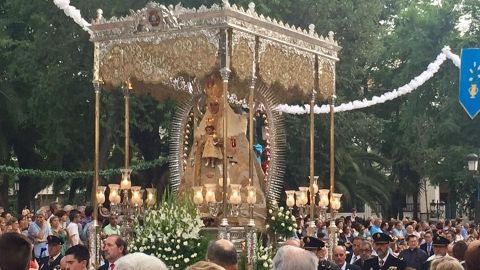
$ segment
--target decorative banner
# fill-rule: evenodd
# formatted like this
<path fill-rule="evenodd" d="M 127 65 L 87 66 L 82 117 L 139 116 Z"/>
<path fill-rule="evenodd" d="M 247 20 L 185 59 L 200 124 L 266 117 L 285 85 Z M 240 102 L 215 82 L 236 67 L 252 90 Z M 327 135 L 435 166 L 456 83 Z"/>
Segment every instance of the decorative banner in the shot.
<path fill-rule="evenodd" d="M 462 49 L 461 56 L 460 78 L 459 91 L 459 101 L 467 113 L 472 120 L 480 111 L 480 97 L 478 91 L 478 87 L 480 83 L 480 48 L 469 48 L 467 49 Z"/>

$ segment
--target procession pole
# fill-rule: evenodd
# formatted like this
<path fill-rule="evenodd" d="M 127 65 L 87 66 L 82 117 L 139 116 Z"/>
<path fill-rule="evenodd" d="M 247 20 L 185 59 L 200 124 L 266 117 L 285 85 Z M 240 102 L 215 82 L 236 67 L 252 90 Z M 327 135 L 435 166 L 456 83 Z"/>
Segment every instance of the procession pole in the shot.
<path fill-rule="evenodd" d="M 227 155 L 228 135 L 228 122 L 227 118 L 228 108 L 228 85 L 230 73 L 229 64 L 229 40 L 228 36 L 229 34 L 227 29 L 223 29 L 221 32 L 221 45 L 223 50 L 221 54 L 221 67 L 220 72 L 223 83 L 223 173 L 222 171 L 223 179 L 222 178 L 223 188 L 222 201 L 223 207 L 223 216 L 220 225 L 218 236 L 221 239 L 230 239 L 229 227 L 228 220 L 228 206 L 227 197 L 228 161 Z"/>
<path fill-rule="evenodd" d="M 98 223 L 98 213 L 97 188 L 100 182 L 99 175 L 99 149 L 100 141 L 99 143 L 100 131 L 100 105 L 101 83 L 99 74 L 100 64 L 99 54 L 100 52 L 100 45 L 98 42 L 94 42 L 93 76 L 93 83 L 95 94 L 95 107 L 94 148 L 94 178 L 92 182 L 92 204 L 93 208 L 92 225 L 88 231 L 89 237 L 90 266 L 96 269 L 100 266 L 100 261 L 101 257 L 100 252 L 100 230 L 101 228 Z M 100 22 L 102 15 L 102 11 L 100 8 L 97 12 L 96 23 Z"/>
<path fill-rule="evenodd" d="M 310 213 L 309 225 L 307 229 L 307 236 L 314 236 L 316 232 L 316 227 L 314 214 L 315 206 L 315 202 L 314 183 L 315 179 L 314 174 L 314 115 L 315 99 L 316 91 L 313 89 L 310 102 L 310 162 L 309 175 L 310 181 L 309 180 L 310 203 L 310 208 L 309 215 Z"/>

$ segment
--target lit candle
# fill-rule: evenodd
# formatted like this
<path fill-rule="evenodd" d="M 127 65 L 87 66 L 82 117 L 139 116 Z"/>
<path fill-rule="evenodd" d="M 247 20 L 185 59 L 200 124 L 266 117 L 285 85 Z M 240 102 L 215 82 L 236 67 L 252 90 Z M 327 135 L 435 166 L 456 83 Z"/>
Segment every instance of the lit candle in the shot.
<path fill-rule="evenodd" d="M 132 171 L 131 169 L 121 169 L 122 174 L 122 178 L 120 186 L 120 189 L 124 190 L 132 188 L 131 187 L 130 175 Z"/>
<path fill-rule="evenodd" d="M 146 204 L 149 206 L 151 206 L 155 205 L 156 201 L 156 189 L 154 188 L 146 188 L 147 192 Z"/>
<path fill-rule="evenodd" d="M 319 202 L 319 206 L 322 207 L 327 207 L 329 203 L 329 197 L 328 199 L 329 189 L 320 189 L 319 192 L 320 199 Z"/>
<path fill-rule="evenodd" d="M 203 203 L 203 187 L 201 186 L 195 186 L 193 187 L 194 195 L 193 200 L 196 205 L 199 205 Z"/>
<path fill-rule="evenodd" d="M 117 197 L 120 198 L 120 197 L 118 193 L 119 185 L 117 184 L 110 184 L 108 185 L 110 190 L 109 196 L 109 200 L 112 205 L 118 204 L 120 202 L 117 202 Z"/>
<path fill-rule="evenodd" d="M 141 196 L 140 195 L 140 191 L 141 187 L 139 186 L 132 186 L 131 189 L 132 191 L 131 204 L 135 206 L 138 206 L 142 200 Z"/>
<path fill-rule="evenodd" d="M 308 199 L 307 192 L 309 191 L 309 187 L 299 187 L 300 193 L 301 191 L 301 195 L 300 197 L 302 205 L 306 205 L 308 203 Z"/>
<path fill-rule="evenodd" d="M 105 201 L 105 194 L 104 194 L 106 187 L 104 186 L 98 186 L 97 189 L 96 195 L 96 199 L 98 204 L 103 204 Z"/>
<path fill-rule="evenodd" d="M 241 203 L 241 199 L 240 192 L 241 185 L 239 184 L 232 184 L 230 185 L 231 189 L 230 202 L 232 204 L 237 204 L 237 205 Z"/>
<path fill-rule="evenodd" d="M 295 196 L 295 191 L 293 190 L 289 190 L 285 191 L 287 196 L 286 203 L 287 207 L 292 209 L 295 204 L 295 199 L 294 194 Z"/>
<path fill-rule="evenodd" d="M 256 202 L 256 188 L 253 186 L 247 186 L 247 203 L 250 204 L 255 204 Z"/>
<path fill-rule="evenodd" d="M 215 193 L 216 188 L 216 184 L 205 184 L 206 191 L 205 200 L 208 203 L 212 203 L 216 202 Z"/>
<path fill-rule="evenodd" d="M 338 210 L 340 207 L 341 206 L 340 199 L 342 195 L 343 194 L 337 193 L 333 193 L 332 195 L 331 204 L 332 204 L 331 206 L 333 210 Z"/>

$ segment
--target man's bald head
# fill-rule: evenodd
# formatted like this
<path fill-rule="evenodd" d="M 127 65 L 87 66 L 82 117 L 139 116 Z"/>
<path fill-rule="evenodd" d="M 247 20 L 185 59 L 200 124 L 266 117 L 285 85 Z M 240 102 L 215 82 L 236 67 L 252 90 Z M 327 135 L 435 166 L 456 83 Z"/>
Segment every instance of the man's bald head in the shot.
<path fill-rule="evenodd" d="M 285 245 L 296 246 L 294 247 L 299 247 L 301 246 L 300 241 L 300 240 L 292 238 L 290 239 L 288 239 L 285 243 Z"/>
<path fill-rule="evenodd" d="M 235 247 L 232 242 L 224 239 L 221 239 L 211 243 L 210 244 L 207 251 L 207 261 L 215 263 L 223 267 L 228 270 L 237 270 L 237 255 Z"/>

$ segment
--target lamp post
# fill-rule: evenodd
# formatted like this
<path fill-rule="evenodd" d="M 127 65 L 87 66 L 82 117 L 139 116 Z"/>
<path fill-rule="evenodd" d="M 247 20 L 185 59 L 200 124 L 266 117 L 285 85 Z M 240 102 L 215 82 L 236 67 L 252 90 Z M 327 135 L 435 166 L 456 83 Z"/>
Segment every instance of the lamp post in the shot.
<path fill-rule="evenodd" d="M 477 224 L 480 222 L 480 175 L 478 169 L 478 159 L 479 161 L 478 155 L 472 153 L 468 155 L 467 154 L 468 170 L 474 172 L 473 177 L 476 183 L 477 189 L 477 195 L 475 201 L 475 214 L 474 219 Z"/>
<path fill-rule="evenodd" d="M 430 212 L 431 218 L 435 218 L 438 220 L 443 217 L 443 216 L 445 212 L 445 203 L 442 201 L 438 201 L 432 200 L 432 202 L 430 204 Z"/>

